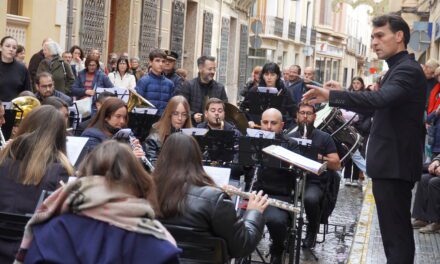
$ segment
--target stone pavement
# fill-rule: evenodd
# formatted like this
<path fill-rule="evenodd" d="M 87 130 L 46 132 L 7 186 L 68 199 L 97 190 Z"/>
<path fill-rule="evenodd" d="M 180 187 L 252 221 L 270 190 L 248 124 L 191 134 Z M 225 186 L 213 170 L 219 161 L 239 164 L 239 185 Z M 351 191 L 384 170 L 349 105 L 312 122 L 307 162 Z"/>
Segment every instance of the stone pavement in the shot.
<path fill-rule="evenodd" d="M 350 254 L 348 259 L 348 263 L 353 264 L 379 264 L 386 263 L 379 227 L 375 204 L 371 189 L 371 182 L 367 187 L 363 202 L 358 224 L 356 228 L 356 232 Z M 440 263 L 440 233 L 434 234 L 423 234 L 415 230 L 414 234 L 416 249 L 415 264 L 436 264 Z"/>
<path fill-rule="evenodd" d="M 319 260 L 315 260 L 315 259 L 309 250 L 301 250 L 301 263 L 311 264 L 314 263 L 346 263 L 348 258 L 351 246 L 353 243 L 354 232 L 356 224 L 358 220 L 359 214 L 361 208 L 363 197 L 362 190 L 358 187 L 346 186 L 342 183 L 341 183 L 336 206 L 329 220 L 329 224 L 334 224 L 338 226 L 336 229 L 334 226 L 329 226 L 329 234 L 326 235 L 326 239 L 324 243 L 317 244 L 313 252 Z M 267 255 L 269 251 L 270 239 L 267 232 L 258 247 L 260 251 L 263 255 Z M 255 252 L 252 257 L 253 263 L 262 263 L 260 258 Z M 318 235 L 318 241 L 322 240 L 322 235 Z M 264 260 L 269 263 L 269 257 Z M 345 233 L 342 231 L 345 226 Z M 305 230 L 303 233 L 303 238 L 305 235 Z"/>

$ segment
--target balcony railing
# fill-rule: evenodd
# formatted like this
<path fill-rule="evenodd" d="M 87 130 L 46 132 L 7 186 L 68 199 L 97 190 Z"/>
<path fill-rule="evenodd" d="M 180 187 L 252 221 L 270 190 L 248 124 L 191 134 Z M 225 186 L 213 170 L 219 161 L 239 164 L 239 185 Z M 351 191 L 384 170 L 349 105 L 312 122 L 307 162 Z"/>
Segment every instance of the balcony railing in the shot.
<path fill-rule="evenodd" d="M 30 22 L 30 18 L 26 17 L 8 14 L 6 16 L 7 23 L 6 24 L 6 35 L 9 35 L 15 38 L 19 44 L 24 45 L 26 44 L 26 36 L 27 28 Z"/>
<path fill-rule="evenodd" d="M 278 17 L 276 17 L 268 16 L 266 19 L 266 24 L 265 33 L 269 35 L 274 35 L 280 37 L 282 37 L 283 31 L 283 19 Z"/>
<path fill-rule="evenodd" d="M 288 38 L 292 40 L 296 39 L 295 38 L 296 23 L 294 22 L 290 22 L 289 25 Z"/>

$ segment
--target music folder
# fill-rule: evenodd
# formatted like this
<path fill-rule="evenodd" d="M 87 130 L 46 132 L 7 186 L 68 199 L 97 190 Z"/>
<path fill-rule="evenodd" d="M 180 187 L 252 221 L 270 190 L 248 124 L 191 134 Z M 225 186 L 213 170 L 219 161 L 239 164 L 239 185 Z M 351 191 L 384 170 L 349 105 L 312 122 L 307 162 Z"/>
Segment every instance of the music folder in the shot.
<path fill-rule="evenodd" d="M 66 151 L 67 157 L 72 165 L 72 166 L 76 166 L 79 164 L 76 164 L 82 160 L 79 158 L 83 152 L 83 150 L 89 138 L 87 137 L 75 137 L 69 136 L 67 137 L 66 146 Z"/>
<path fill-rule="evenodd" d="M 97 96 L 105 91 L 108 92 L 113 93 L 120 99 L 127 103 L 129 99 L 129 90 L 121 87 L 114 87 L 110 88 L 98 87 L 96 89 Z"/>
<path fill-rule="evenodd" d="M 208 132 L 210 130 L 203 128 L 183 128 L 185 129 L 181 129 L 182 133 L 183 133 L 190 136 L 205 136 Z"/>
<path fill-rule="evenodd" d="M 257 138 L 274 139 L 275 137 L 275 132 L 261 130 L 257 129 L 247 128 L 246 132 L 249 137 Z"/>
<path fill-rule="evenodd" d="M 264 152 L 275 157 L 295 166 L 314 174 L 319 175 L 327 169 L 327 164 L 326 162 L 322 164 L 318 162 L 298 154 L 280 146 L 272 145 L 263 149 L 263 153 Z"/>

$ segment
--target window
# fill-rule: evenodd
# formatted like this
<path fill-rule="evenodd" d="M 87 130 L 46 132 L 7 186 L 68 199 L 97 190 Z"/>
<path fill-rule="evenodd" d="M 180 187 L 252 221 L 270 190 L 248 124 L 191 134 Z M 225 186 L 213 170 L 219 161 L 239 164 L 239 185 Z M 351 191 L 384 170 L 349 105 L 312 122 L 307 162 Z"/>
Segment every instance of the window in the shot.
<path fill-rule="evenodd" d="M 8 0 L 7 5 L 7 13 L 9 14 L 16 15 L 20 15 L 22 14 L 21 9 L 22 11 L 22 0 Z"/>

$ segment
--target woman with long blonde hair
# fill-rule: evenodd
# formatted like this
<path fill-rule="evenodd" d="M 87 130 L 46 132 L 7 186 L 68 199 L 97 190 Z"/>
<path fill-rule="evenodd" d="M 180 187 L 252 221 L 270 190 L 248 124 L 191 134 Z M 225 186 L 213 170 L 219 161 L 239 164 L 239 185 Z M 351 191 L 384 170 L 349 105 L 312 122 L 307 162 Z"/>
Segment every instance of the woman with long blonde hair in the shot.
<path fill-rule="evenodd" d="M 146 149 L 146 155 L 149 160 L 155 163 L 159 154 L 161 147 L 168 136 L 173 133 L 183 128 L 191 128 L 192 124 L 190 114 L 190 106 L 185 97 L 179 95 L 171 98 L 168 103 L 159 121 L 154 124 L 150 133 L 150 134 L 145 141 Z"/>

